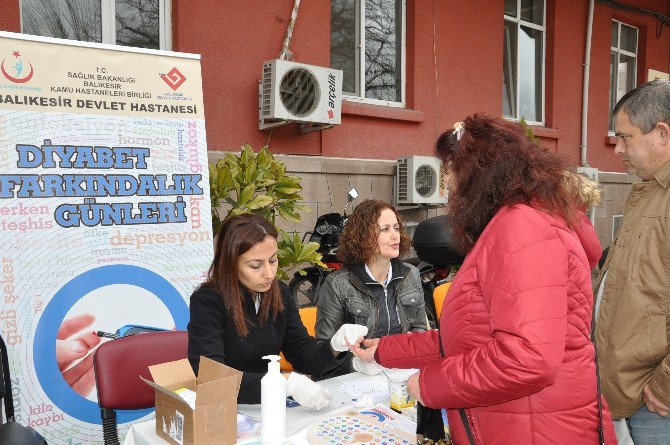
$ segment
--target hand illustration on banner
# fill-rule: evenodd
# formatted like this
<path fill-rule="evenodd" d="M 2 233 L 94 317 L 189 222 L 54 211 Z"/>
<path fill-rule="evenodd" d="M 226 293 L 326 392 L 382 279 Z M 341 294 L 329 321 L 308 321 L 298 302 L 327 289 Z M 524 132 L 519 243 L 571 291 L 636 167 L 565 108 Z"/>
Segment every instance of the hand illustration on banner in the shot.
<path fill-rule="evenodd" d="M 90 329 L 95 320 L 93 315 L 85 313 L 64 320 L 58 331 L 56 343 L 56 360 L 63 377 L 71 388 L 83 397 L 87 397 L 95 385 L 95 380 L 93 366 L 93 352 L 100 343 L 102 338 L 95 336 Z M 86 333 L 81 332 L 88 328 Z"/>

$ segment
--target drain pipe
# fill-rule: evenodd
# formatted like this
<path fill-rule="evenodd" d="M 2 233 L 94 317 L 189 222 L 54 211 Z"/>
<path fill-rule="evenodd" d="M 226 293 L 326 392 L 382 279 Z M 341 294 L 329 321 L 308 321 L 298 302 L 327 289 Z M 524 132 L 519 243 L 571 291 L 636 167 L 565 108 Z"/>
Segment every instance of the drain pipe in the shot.
<path fill-rule="evenodd" d="M 594 13 L 594 6 L 595 0 L 589 0 L 589 10 L 588 14 L 585 47 L 582 98 L 581 133 L 580 156 L 580 168 L 577 169 L 578 172 L 584 173 L 593 180 L 598 181 L 598 170 L 590 167 L 587 159 L 588 123 L 588 108 L 589 90 L 590 68 L 590 58 L 592 38 L 592 33 Z M 592 224 L 595 225 L 595 207 L 591 207 L 589 214 L 589 218 Z"/>
<path fill-rule="evenodd" d="M 581 142 L 580 151 L 581 167 L 589 167 L 587 156 L 588 110 L 589 87 L 590 67 L 590 59 L 592 36 L 594 9 L 594 0 L 589 0 L 589 8 L 586 39 L 585 46 L 584 69 L 583 80 L 582 103 Z"/>

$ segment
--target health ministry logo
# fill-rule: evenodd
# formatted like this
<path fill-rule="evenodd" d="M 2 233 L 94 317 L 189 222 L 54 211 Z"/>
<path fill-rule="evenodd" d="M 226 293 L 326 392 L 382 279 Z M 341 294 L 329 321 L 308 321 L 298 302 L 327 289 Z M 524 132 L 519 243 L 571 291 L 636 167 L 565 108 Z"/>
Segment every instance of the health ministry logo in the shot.
<path fill-rule="evenodd" d="M 28 61 L 29 70 L 26 70 L 26 68 L 19 52 L 15 50 L 12 54 L 13 58 L 11 57 L 3 59 L 0 68 L 3 75 L 10 81 L 14 83 L 19 83 L 19 84 L 28 82 L 32 77 L 34 73 L 32 64 Z"/>
<path fill-rule="evenodd" d="M 166 74 L 160 74 L 160 77 L 175 91 L 184 83 L 186 79 L 184 75 L 175 67 Z"/>

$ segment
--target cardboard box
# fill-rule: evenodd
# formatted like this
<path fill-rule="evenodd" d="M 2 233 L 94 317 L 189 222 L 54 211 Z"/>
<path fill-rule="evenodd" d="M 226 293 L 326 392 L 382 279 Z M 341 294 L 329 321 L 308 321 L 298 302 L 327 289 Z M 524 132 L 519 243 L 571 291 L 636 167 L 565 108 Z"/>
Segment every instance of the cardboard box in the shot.
<path fill-rule="evenodd" d="M 194 374 L 189 361 L 185 359 L 149 367 L 154 383 L 141 377 L 146 383 L 155 388 L 156 424 L 156 434 L 173 445 L 186 445 L 235 444 L 237 440 L 237 398 L 242 376 L 241 372 L 205 357 L 201 357 L 198 378 Z M 173 391 L 181 388 L 186 388 L 196 392 L 195 409 L 191 408 L 185 399 Z"/>

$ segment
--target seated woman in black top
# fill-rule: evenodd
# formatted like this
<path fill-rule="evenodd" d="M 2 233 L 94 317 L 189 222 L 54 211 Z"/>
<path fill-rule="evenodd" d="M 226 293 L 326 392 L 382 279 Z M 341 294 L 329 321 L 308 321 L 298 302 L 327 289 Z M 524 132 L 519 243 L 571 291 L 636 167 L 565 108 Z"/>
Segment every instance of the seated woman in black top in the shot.
<path fill-rule="evenodd" d="M 343 350 L 344 336 L 336 334 L 331 341 L 315 339 L 308 334 L 301 320 L 295 303 L 285 285 L 277 281 L 277 230 L 262 216 L 247 214 L 232 217 L 225 220 L 218 234 L 214 259 L 209 271 L 208 279 L 195 291 L 190 300 L 190 321 L 188 325 L 188 356 L 194 371 L 198 373 L 200 356 L 205 356 L 244 372 L 237 403 L 248 404 L 260 403 L 260 381 L 267 371 L 267 362 L 261 356 L 282 352 L 297 372 L 308 374 L 321 374 L 341 364 L 346 355 L 333 349 Z M 327 391 L 303 375 L 293 373 L 288 377 L 287 393 L 304 406 L 319 409 L 329 404 Z M 360 332 L 345 335 L 352 343 Z"/>

